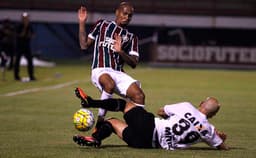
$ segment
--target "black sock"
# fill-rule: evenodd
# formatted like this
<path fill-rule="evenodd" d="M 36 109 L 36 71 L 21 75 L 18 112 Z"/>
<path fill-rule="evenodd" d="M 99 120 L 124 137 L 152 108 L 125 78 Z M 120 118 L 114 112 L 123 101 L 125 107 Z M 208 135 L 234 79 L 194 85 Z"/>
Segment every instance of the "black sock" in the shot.
<path fill-rule="evenodd" d="M 106 121 L 102 121 L 104 122 L 97 123 L 96 128 L 97 129 L 96 132 L 95 131 L 92 135 L 96 140 L 101 141 L 106 138 L 110 136 L 112 133 L 114 131 L 112 126 L 110 122 Z"/>
<path fill-rule="evenodd" d="M 122 99 L 111 99 L 113 98 L 102 100 L 95 100 L 89 97 L 86 99 L 88 100 L 88 104 L 90 104 L 87 106 L 94 108 L 94 107 L 97 108 L 101 108 L 111 111 L 124 111 L 126 103 L 126 101 Z"/>

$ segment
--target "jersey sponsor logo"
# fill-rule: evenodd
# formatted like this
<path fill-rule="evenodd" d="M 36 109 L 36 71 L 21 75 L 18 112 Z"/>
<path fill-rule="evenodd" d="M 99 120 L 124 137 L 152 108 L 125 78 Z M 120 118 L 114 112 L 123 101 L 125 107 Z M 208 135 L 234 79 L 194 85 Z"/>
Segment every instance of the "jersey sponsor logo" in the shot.
<path fill-rule="evenodd" d="M 194 117 L 191 113 L 187 112 L 189 113 L 185 113 L 184 116 L 186 119 L 190 121 L 190 123 L 192 123 L 197 130 L 204 136 L 208 133 L 208 132 L 202 124 L 203 123 L 200 123 L 197 119 L 196 121 L 196 117 Z"/>
<path fill-rule="evenodd" d="M 177 141 L 178 144 L 190 144 L 195 142 L 199 140 L 201 136 L 199 135 L 201 135 L 205 136 L 208 132 L 207 130 L 200 121 L 197 120 L 190 112 L 184 114 L 184 118 L 180 118 L 171 128 L 169 127 L 165 127 L 165 131 L 166 143 L 168 144 L 168 148 L 173 148 Z M 193 126 L 198 130 L 195 130 L 191 129 L 191 126 Z M 179 140 L 176 139 L 178 138 Z"/>
<path fill-rule="evenodd" d="M 115 40 L 109 37 L 105 37 L 107 38 L 103 41 L 99 42 L 99 46 L 105 47 L 114 51 L 115 51 L 114 46 Z"/>
<path fill-rule="evenodd" d="M 171 128 L 169 127 L 165 127 L 165 132 L 164 133 L 166 140 L 167 146 L 168 144 L 168 149 L 174 148 L 173 147 L 173 141 L 175 138 L 171 131 Z"/>

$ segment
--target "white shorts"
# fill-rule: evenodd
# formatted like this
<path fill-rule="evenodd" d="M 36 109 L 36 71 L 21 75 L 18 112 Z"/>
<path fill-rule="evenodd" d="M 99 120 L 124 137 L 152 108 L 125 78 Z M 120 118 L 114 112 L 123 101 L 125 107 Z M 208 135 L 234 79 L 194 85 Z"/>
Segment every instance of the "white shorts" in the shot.
<path fill-rule="evenodd" d="M 99 82 L 99 77 L 103 74 L 109 74 L 115 82 L 116 86 L 115 89 L 115 93 L 124 97 L 126 96 L 127 90 L 131 84 L 135 82 L 140 88 L 141 86 L 140 82 L 134 79 L 125 73 L 120 71 L 113 70 L 112 68 L 96 68 L 92 70 L 91 79 L 92 82 L 101 92 L 103 89 Z"/>

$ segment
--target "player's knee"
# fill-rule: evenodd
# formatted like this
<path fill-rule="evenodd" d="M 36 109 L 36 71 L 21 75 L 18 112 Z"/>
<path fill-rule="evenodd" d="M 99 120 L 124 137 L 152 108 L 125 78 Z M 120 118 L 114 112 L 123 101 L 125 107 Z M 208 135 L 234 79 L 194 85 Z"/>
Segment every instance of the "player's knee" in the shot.
<path fill-rule="evenodd" d="M 105 91 L 110 94 L 112 94 L 114 92 L 115 84 L 116 83 L 108 82 L 110 83 L 106 83 L 103 85 L 102 86 L 104 90 Z"/>
<path fill-rule="evenodd" d="M 134 95 L 132 100 L 136 103 L 144 105 L 145 101 L 145 94 L 142 92 L 137 92 L 139 93 L 135 93 L 135 95 Z"/>

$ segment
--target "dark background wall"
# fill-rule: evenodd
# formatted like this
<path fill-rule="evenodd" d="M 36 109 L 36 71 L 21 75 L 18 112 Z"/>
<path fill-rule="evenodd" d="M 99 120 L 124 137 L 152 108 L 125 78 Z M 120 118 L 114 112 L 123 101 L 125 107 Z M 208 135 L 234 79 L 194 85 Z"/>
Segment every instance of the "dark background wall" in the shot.
<path fill-rule="evenodd" d="M 122 1 L 116 0 L 31 0 L 0 0 L 0 9 L 6 11 L 5 13 L 11 13 L 16 11 L 20 12 L 24 10 L 31 12 L 33 11 L 48 12 L 65 12 L 75 14 L 71 18 L 71 22 L 65 22 L 68 18 L 56 16 L 56 22 L 52 21 L 47 21 L 47 16 L 42 22 L 34 16 L 31 16 L 36 35 L 32 42 L 32 47 L 34 54 L 38 55 L 44 58 L 75 58 L 90 55 L 91 50 L 81 53 L 78 43 L 78 26 L 77 22 L 76 11 L 82 4 L 87 6 L 90 13 L 113 14 L 114 8 Z M 255 47 L 256 35 L 256 27 L 251 27 L 250 23 L 242 28 L 236 27 L 232 29 L 232 24 L 227 28 L 207 26 L 203 27 L 194 27 L 182 25 L 169 26 L 165 25 L 161 26 L 152 20 L 152 25 L 143 25 L 143 21 L 139 24 L 134 24 L 128 27 L 130 30 L 138 35 L 140 40 L 140 44 L 141 60 L 145 61 L 149 61 L 149 53 L 153 42 L 157 42 L 158 44 L 179 45 L 205 45 L 249 47 Z M 194 1 L 190 0 L 131 0 L 130 2 L 134 4 L 136 13 L 134 16 L 135 19 L 137 15 L 143 16 L 152 15 L 157 15 L 160 20 L 162 16 L 176 16 L 174 17 L 186 16 L 199 17 L 206 16 L 212 19 L 212 24 L 216 23 L 215 18 L 221 17 L 248 19 L 249 17 L 253 21 L 256 16 L 256 0 L 198 0 Z M 2 18 L 14 18 L 14 23 L 20 22 L 11 15 L 1 15 Z M 87 25 L 88 32 L 94 21 Z M 152 41 L 151 37 L 157 37 L 157 41 Z"/>
<path fill-rule="evenodd" d="M 198 15 L 227 16 L 256 16 L 256 0 L 156 0 L 130 0 L 130 2 L 134 4 L 137 13 L 142 13 L 165 14 L 194 15 Z M 0 8 L 20 9 L 51 10 L 59 10 L 72 11 L 77 8 L 82 4 L 89 6 L 89 11 L 96 12 L 101 12 L 105 13 L 109 12 L 113 12 L 114 8 L 122 1 L 119 0 L 0 0 Z"/>

